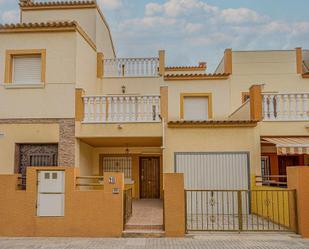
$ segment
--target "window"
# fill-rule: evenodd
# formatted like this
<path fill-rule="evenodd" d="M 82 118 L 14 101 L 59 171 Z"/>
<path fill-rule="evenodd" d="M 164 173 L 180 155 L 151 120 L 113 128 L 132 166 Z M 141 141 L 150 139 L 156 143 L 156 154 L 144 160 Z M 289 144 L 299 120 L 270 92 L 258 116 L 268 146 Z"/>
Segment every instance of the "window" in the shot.
<path fill-rule="evenodd" d="M 12 83 L 21 84 L 28 84 L 41 83 L 41 58 L 40 54 L 35 56 L 13 56 L 12 63 Z"/>
<path fill-rule="evenodd" d="M 132 158 L 130 157 L 103 157 L 103 173 L 106 172 L 123 172 L 126 179 L 131 179 L 132 177 Z"/>
<path fill-rule="evenodd" d="M 211 94 L 207 93 L 209 94 L 182 94 L 181 97 L 181 109 L 180 118 L 186 120 L 207 120 L 212 118 L 212 103 Z"/>
<path fill-rule="evenodd" d="M 46 59 L 46 54 L 45 50 L 6 50 L 6 60 L 5 79 L 5 83 L 22 84 L 38 84 L 45 83 Z"/>
<path fill-rule="evenodd" d="M 270 166 L 269 157 L 267 156 L 262 156 L 261 159 L 261 173 L 263 177 L 265 176 L 269 176 L 270 174 Z"/>

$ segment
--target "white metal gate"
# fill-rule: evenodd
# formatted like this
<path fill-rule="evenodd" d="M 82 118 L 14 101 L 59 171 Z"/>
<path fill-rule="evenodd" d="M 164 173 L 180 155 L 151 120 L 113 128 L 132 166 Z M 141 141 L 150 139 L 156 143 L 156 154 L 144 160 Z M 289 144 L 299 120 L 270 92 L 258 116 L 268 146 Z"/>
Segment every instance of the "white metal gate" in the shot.
<path fill-rule="evenodd" d="M 190 189 L 209 190 L 248 190 L 250 185 L 249 170 L 249 153 L 243 152 L 180 152 L 175 154 L 175 172 L 180 173 L 184 173 L 185 189 L 190 190 Z"/>
<path fill-rule="evenodd" d="M 39 171 L 38 176 L 38 188 L 37 211 L 37 216 L 64 216 L 64 204 L 65 182 L 65 171 Z"/>

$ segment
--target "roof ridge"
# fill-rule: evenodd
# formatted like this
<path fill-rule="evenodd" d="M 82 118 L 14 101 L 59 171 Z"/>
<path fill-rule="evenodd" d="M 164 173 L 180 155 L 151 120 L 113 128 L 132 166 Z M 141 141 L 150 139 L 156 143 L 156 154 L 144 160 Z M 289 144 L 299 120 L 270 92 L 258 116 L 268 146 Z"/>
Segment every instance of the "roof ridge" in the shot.
<path fill-rule="evenodd" d="M 177 77 L 192 76 L 197 76 L 195 77 L 202 76 L 228 76 L 231 74 L 227 73 L 184 73 L 180 74 L 166 74 L 165 77 Z"/>
<path fill-rule="evenodd" d="M 0 24 L 0 29 L 4 29 L 21 28 L 33 28 L 52 27 L 69 27 L 78 26 L 78 23 L 75 21 L 51 21 L 49 22 L 37 22 L 31 23 L 33 22 L 25 23 L 15 23 L 7 24 L 9 23 L 4 24 Z"/>
<path fill-rule="evenodd" d="M 96 1 L 94 0 L 84 0 L 76 1 L 69 0 L 65 1 L 58 1 L 42 2 L 24 1 L 20 1 L 19 5 L 22 7 L 29 7 L 46 6 L 65 5 L 83 5 L 96 4 Z"/>

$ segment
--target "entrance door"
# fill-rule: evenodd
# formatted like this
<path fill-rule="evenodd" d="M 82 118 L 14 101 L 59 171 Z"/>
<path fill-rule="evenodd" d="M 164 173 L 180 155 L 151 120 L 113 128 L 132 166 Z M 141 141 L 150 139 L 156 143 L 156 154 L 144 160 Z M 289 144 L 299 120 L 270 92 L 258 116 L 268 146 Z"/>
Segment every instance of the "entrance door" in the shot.
<path fill-rule="evenodd" d="M 160 158 L 156 157 L 145 157 L 140 159 L 140 183 L 141 181 L 140 188 L 140 198 L 142 198 L 155 199 L 160 197 Z"/>

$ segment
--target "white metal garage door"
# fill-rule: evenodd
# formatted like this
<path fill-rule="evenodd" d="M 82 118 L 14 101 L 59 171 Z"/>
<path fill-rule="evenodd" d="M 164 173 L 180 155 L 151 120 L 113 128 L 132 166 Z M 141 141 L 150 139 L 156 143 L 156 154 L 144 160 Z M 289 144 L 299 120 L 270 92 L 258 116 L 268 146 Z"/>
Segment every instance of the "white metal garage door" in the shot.
<path fill-rule="evenodd" d="M 184 173 L 185 181 L 185 190 L 196 189 L 219 190 L 245 190 L 249 189 L 249 154 L 245 152 L 218 152 L 214 153 L 210 152 L 209 153 L 205 152 L 194 153 L 190 152 L 180 152 L 175 154 L 175 171 L 178 173 Z"/>

